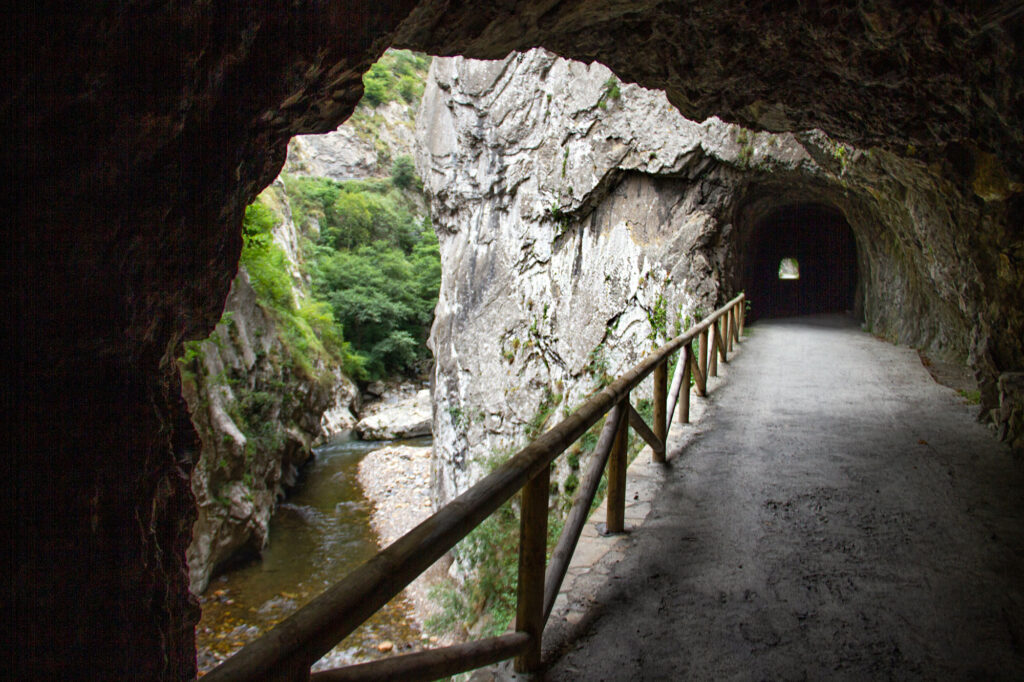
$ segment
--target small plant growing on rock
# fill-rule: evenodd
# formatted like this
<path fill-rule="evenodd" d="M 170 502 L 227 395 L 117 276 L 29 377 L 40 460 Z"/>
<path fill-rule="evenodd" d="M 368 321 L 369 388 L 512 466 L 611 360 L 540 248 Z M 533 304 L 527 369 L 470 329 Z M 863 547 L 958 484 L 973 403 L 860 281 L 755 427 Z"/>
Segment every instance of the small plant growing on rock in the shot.
<path fill-rule="evenodd" d="M 619 82 L 616 77 L 612 76 L 604 82 L 604 89 L 597 103 L 598 108 L 603 110 L 607 108 L 607 105 L 610 100 L 618 100 L 621 96 L 621 91 L 619 87 Z"/>

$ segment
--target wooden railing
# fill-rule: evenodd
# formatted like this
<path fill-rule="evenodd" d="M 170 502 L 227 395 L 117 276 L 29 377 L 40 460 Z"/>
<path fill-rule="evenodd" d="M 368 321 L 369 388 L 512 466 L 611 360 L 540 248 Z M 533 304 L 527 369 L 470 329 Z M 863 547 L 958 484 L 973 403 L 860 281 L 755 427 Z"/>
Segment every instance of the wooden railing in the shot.
<path fill-rule="evenodd" d="M 744 326 L 744 297 L 742 293 L 712 315 L 659 348 L 590 399 L 569 416 L 536 439 L 482 480 L 268 632 L 236 653 L 203 679 L 213 682 L 252 680 L 310 680 L 328 682 L 395 679 L 432 680 L 515 657 L 516 671 L 529 672 L 540 664 L 542 633 L 593 502 L 604 468 L 608 467 L 606 530 L 612 533 L 624 531 L 627 434 L 630 426 L 652 447 L 654 462 L 665 462 L 668 425 L 679 402 L 679 422 L 689 421 L 691 374 L 697 395 L 707 395 L 707 376 L 717 376 L 718 361 L 726 362 Z M 311 674 L 310 667 L 521 489 L 522 489 L 516 621 L 515 632 L 496 637 L 394 657 Z M 545 558 L 548 512 L 550 468 L 554 460 L 604 416 L 609 415 L 547 567 Z M 630 391 L 653 372 L 654 404 L 652 427 L 646 424 L 629 402 Z M 684 357 L 677 364 L 670 391 L 666 391 L 669 358 L 681 347 Z"/>

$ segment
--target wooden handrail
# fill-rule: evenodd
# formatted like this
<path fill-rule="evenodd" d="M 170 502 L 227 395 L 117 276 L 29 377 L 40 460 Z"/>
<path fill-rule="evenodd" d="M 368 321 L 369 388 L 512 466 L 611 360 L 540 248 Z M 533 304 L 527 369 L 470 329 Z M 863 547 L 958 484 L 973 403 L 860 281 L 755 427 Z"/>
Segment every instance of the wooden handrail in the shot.
<path fill-rule="evenodd" d="M 393 680 L 408 682 L 433 680 L 471 670 L 521 654 L 531 643 L 530 636 L 522 632 L 516 632 L 496 637 L 391 657 L 316 673 L 310 675 L 310 682 L 381 682 Z"/>
<path fill-rule="evenodd" d="M 720 320 L 745 299 L 742 293 L 714 313 L 659 348 L 584 403 L 577 410 L 537 438 L 480 481 L 259 638 L 241 649 L 204 677 L 210 682 L 250 680 L 308 680 L 310 667 L 527 484 L 549 468 L 554 460 L 614 407 L 627 399 L 630 391 L 669 359 L 671 354 L 715 325 L 712 359 L 716 344 L 725 361 Z M 544 586 L 540 603 L 540 630 L 550 611 L 551 586 Z M 619 436 L 625 433 L 628 413 L 619 410 Z M 572 526 L 576 538 L 570 543 L 574 547 L 584 524 L 574 518 Z M 530 637 L 529 643 L 515 646 L 532 648 L 539 654 L 539 637 Z M 598 485 L 590 486 L 589 474 L 586 487 L 591 501 Z M 568 547 L 568 556 L 558 560 L 567 564 L 572 552 Z M 561 571 L 554 593 L 564 576 L 564 567 Z M 538 606 L 530 607 L 536 615 Z M 611 514 L 613 500 L 608 505 Z"/>

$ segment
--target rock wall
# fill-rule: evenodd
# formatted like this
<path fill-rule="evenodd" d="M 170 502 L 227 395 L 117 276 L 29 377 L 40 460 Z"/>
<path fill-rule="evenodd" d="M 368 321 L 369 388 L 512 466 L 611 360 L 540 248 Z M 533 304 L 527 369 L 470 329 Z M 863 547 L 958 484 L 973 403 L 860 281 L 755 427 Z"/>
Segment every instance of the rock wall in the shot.
<path fill-rule="evenodd" d="M 721 159 L 736 159 L 740 153 L 727 125 L 715 120 L 701 125 L 682 118 L 660 93 L 620 83 L 606 67 L 566 61 L 540 49 L 491 63 L 452 58 L 434 62 L 418 122 L 420 174 L 432 199 L 433 220 L 442 246 L 442 288 L 430 341 L 436 359 L 434 397 L 435 501 L 440 505 L 466 489 L 497 459 L 503 459 L 529 436 L 560 419 L 612 376 L 631 366 L 700 310 L 709 311 L 727 295 L 720 274 L 729 268 L 721 218 L 743 175 Z M 811 161 L 793 138 L 780 138 L 772 162 L 793 169 Z M 650 397 L 646 386 L 636 398 Z M 557 475 L 563 484 L 570 470 Z"/>
<path fill-rule="evenodd" d="M 242 265 L 226 300 L 223 316 L 208 339 L 188 344 L 180 361 L 182 391 L 202 447 L 194 458 L 191 486 L 196 499 L 197 515 L 187 553 L 190 590 L 201 595 L 213 574 L 230 563 L 258 555 L 268 542 L 268 523 L 277 503 L 296 482 L 299 468 L 310 459 L 314 442 L 335 430 L 351 428 L 355 422 L 353 411 L 359 400 L 357 387 L 328 359 L 314 354 L 312 367 L 306 369 L 295 358 L 271 310 L 261 304 Z M 293 283 L 292 296 L 298 299 L 307 295 L 299 247 L 300 236 L 292 218 L 289 201 L 280 177 L 259 199 L 279 217 L 270 237 L 282 249 Z"/>
<path fill-rule="evenodd" d="M 454 497 L 546 423 L 552 424 L 599 386 L 641 358 L 658 341 L 700 312 L 712 310 L 739 290 L 753 235 L 772 212 L 786 206 L 821 205 L 840 211 L 856 238 L 860 276 L 856 306 L 868 329 L 895 342 L 917 346 L 975 368 L 984 393 L 994 389 L 991 352 L 975 330 L 987 321 L 983 277 L 977 260 L 954 255 L 973 253 L 972 236 L 1006 233 L 1005 213 L 989 208 L 967 187 L 956 187 L 923 162 L 838 143 L 817 130 L 790 136 L 756 133 L 712 119 L 700 124 L 684 119 L 661 93 L 622 83 L 605 67 L 563 60 L 539 49 L 497 61 L 435 60 L 419 116 L 419 170 L 429 194 L 442 253 L 442 289 L 430 342 L 436 358 L 434 398 L 435 498 L 438 505 Z"/>
<path fill-rule="evenodd" d="M 416 147 L 413 125 L 414 113 L 413 108 L 401 102 L 392 101 L 362 112 L 367 121 L 358 123 L 353 121 L 321 135 L 299 135 L 290 140 L 284 173 L 328 178 L 338 181 L 370 177 L 387 177 L 391 171 L 391 161 L 401 155 L 412 156 Z"/>
<path fill-rule="evenodd" d="M 192 489 L 196 499 L 198 513 L 187 555 L 191 590 L 201 595 L 214 571 L 240 554 L 257 555 L 267 543 L 267 526 L 274 507 L 288 486 L 295 484 L 298 468 L 310 457 L 312 440 L 320 435 L 320 416 L 333 400 L 332 387 L 297 372 L 271 318 L 259 305 L 244 268 L 234 281 L 225 306 L 226 322 L 219 323 L 210 338 L 199 345 L 198 351 L 187 350 L 182 365 L 182 388 L 202 445 L 192 476 Z"/>

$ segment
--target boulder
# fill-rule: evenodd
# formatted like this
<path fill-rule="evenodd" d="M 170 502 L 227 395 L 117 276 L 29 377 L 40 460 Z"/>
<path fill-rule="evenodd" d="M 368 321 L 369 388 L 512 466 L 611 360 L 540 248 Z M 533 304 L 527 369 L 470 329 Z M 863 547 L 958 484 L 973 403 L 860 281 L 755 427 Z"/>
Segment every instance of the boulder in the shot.
<path fill-rule="evenodd" d="M 387 440 L 431 435 L 431 403 L 429 391 L 424 389 L 417 392 L 415 396 L 401 401 L 393 406 L 384 408 L 361 420 L 355 426 L 356 433 L 364 440 Z"/>

